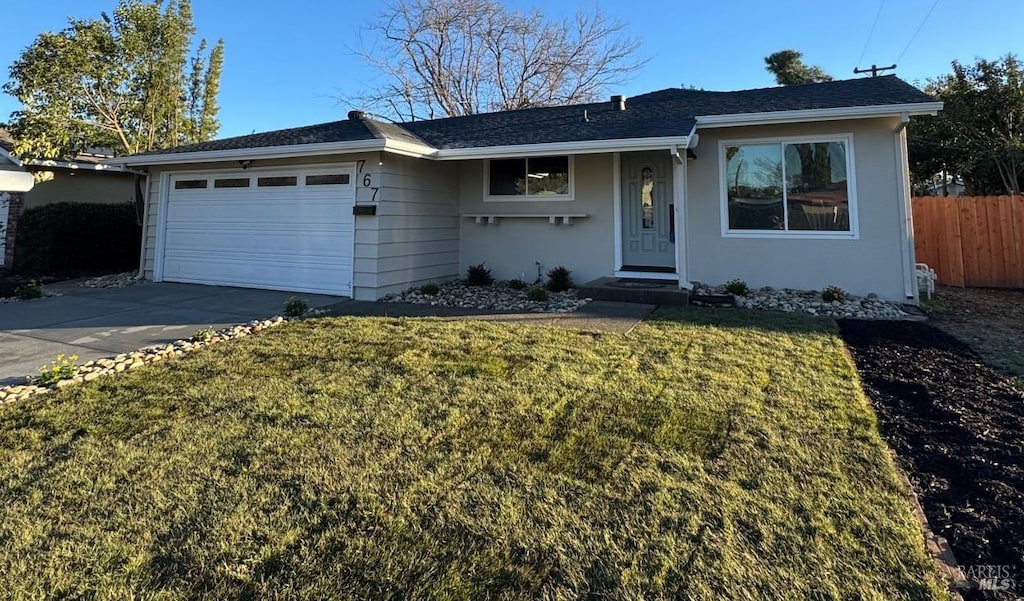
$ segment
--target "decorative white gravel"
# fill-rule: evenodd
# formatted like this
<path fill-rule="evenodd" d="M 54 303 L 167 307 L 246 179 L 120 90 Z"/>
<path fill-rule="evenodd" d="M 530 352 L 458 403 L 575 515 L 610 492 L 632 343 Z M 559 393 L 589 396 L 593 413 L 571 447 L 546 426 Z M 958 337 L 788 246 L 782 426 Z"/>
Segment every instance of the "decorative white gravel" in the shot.
<path fill-rule="evenodd" d="M 125 272 L 123 273 L 112 274 L 91 278 L 80 282 L 79 286 L 91 288 L 122 288 L 146 282 L 145 278 L 136 272 Z"/>
<path fill-rule="evenodd" d="M 412 288 L 401 293 L 385 297 L 383 302 L 399 302 L 449 307 L 470 308 L 493 311 L 508 311 L 562 313 L 572 312 L 590 302 L 590 298 L 577 298 L 575 290 L 571 289 L 564 292 L 548 292 L 550 298 L 546 301 L 532 301 L 527 298 L 528 289 L 515 290 L 500 282 L 496 282 L 490 286 L 471 286 L 462 281 L 452 281 L 438 285 L 439 291 L 435 296 L 421 293 L 421 287 Z"/>
<path fill-rule="evenodd" d="M 885 320 L 898 320 L 905 319 L 910 316 L 895 303 L 882 300 L 873 294 L 863 297 L 847 294 L 843 301 L 826 302 L 822 299 L 820 291 L 810 291 L 766 288 L 751 291 L 746 295 L 733 295 L 737 306 L 743 308 L 808 314 L 842 318 L 851 318 Z M 724 285 L 712 286 L 704 284 L 696 284 L 693 294 L 703 294 L 728 295 Z"/>
<path fill-rule="evenodd" d="M 73 376 L 59 381 L 49 386 L 40 385 L 31 378 L 25 384 L 0 387 L 0 403 L 5 403 L 25 400 L 39 394 L 45 394 L 58 389 L 141 367 L 145 365 L 171 359 L 223 341 L 254 335 L 265 329 L 276 327 L 290 320 L 278 316 L 267 320 L 257 320 L 211 332 L 208 337 L 183 339 L 163 344 L 143 348 L 137 351 L 119 354 L 112 357 L 89 361 L 79 366 Z"/>

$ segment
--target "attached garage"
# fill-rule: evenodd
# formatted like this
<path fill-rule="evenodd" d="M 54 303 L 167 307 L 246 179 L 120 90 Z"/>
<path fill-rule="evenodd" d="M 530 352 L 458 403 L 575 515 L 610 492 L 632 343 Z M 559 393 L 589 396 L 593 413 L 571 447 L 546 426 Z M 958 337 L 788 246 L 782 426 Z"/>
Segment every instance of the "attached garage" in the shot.
<path fill-rule="evenodd" d="M 155 279 L 164 281 L 224 285 L 352 296 L 354 234 L 355 168 L 351 163 L 327 167 L 260 170 L 205 171 L 173 173 L 165 176 L 157 244 Z"/>

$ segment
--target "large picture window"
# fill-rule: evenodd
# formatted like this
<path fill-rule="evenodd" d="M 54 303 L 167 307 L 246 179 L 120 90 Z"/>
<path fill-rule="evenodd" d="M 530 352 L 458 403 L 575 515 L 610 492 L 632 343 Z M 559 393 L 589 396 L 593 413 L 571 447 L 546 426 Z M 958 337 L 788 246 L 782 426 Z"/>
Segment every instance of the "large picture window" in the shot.
<path fill-rule="evenodd" d="M 493 159 L 488 162 L 487 195 L 492 200 L 566 200 L 571 198 L 571 161 L 569 156 L 546 156 L 505 159 Z"/>
<path fill-rule="evenodd" d="M 855 235 L 853 179 L 849 137 L 844 138 L 723 143 L 724 186 L 725 194 L 723 216 L 727 220 L 722 232 L 727 235 L 789 235 L 851 237 Z"/>

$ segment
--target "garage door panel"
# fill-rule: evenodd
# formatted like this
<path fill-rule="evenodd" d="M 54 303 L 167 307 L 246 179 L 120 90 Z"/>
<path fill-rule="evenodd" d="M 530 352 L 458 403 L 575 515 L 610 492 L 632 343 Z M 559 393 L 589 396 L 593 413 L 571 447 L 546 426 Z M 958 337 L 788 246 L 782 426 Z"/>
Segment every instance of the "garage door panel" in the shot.
<path fill-rule="evenodd" d="M 350 253 L 340 252 L 353 246 L 352 235 L 304 233 L 300 230 L 288 231 L 260 231 L 250 230 L 220 231 L 208 231 L 188 229 L 168 230 L 166 237 L 168 253 L 185 251 L 208 252 L 212 253 L 225 252 L 240 254 L 286 254 L 298 256 L 306 254 L 319 254 L 342 258 Z"/>
<path fill-rule="evenodd" d="M 354 219 L 352 215 L 355 194 L 354 183 L 346 185 L 230 188 L 205 188 L 175 189 L 173 182 L 168 196 L 164 233 L 163 280 L 351 295 L 354 238 Z M 234 174 L 197 174 L 181 174 L 172 180 L 229 177 Z M 298 181 L 303 181 L 300 171 L 274 172 L 274 176 L 299 175 Z M 331 168 L 335 172 L 351 172 L 351 168 Z"/>

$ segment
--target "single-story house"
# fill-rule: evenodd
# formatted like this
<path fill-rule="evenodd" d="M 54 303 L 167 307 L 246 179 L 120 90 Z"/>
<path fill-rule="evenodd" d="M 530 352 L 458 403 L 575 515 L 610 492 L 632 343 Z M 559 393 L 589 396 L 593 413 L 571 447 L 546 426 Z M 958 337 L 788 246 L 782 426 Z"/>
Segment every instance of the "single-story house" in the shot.
<path fill-rule="evenodd" d="M 143 169 L 149 174 L 141 271 L 153 280 L 259 287 L 377 299 L 413 286 L 460 277 L 471 264 L 486 263 L 496 278 L 534 280 L 540 272 L 564 264 L 579 281 L 611 276 L 666 279 L 686 288 L 693 282 L 720 283 L 737 277 L 754 286 L 818 289 L 833 283 L 851 292 L 901 300 L 916 298 L 905 127 L 912 115 L 937 113 L 941 103 L 892 75 L 845 81 L 729 92 L 670 89 L 605 102 L 489 113 L 403 123 L 385 123 L 353 110 L 347 120 L 218 140 L 116 159 L 115 164 Z"/>
<path fill-rule="evenodd" d="M 20 159 L 13 152 L 14 139 L 7 130 L 0 128 L 0 170 L 5 162 L 13 165 L 31 183 L 16 196 L 11 194 L 4 206 L 0 206 L 0 226 L 6 225 L 6 230 L 0 245 L 6 247 L 0 255 L 5 258 L 4 265 L 10 268 L 13 264 L 14 248 L 17 236 L 17 221 L 23 211 L 44 205 L 61 202 L 111 204 L 136 203 L 139 172 L 105 162 L 115 156 L 110 149 L 89 149 L 71 157 L 57 160 L 35 159 Z"/>

